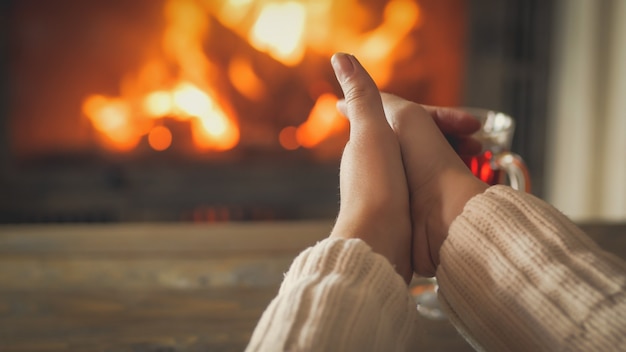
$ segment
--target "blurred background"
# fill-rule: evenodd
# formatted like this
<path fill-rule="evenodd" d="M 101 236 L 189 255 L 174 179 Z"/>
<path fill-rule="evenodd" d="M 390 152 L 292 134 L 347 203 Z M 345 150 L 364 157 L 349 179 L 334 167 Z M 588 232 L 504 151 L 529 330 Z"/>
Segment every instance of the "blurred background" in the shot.
<path fill-rule="evenodd" d="M 424 104 L 485 107 L 509 113 L 518 120 L 513 150 L 524 157 L 531 171 L 533 191 L 576 219 L 626 220 L 626 99 L 626 47 L 625 2 L 620 0 L 587 1 L 385 0 L 307 1 L 233 0 L 88 0 L 0 0 L 0 223 L 123 222 L 164 221 L 206 222 L 332 219 L 338 207 L 337 168 L 349 126 L 333 107 L 341 95 L 328 61 L 334 51 L 353 52 L 371 72 L 381 89 Z"/>
<path fill-rule="evenodd" d="M 348 130 L 347 121 L 336 112 L 335 103 L 342 96 L 328 61 L 337 50 L 355 54 L 374 77 L 381 89 L 424 104 L 483 107 L 506 112 L 518 121 L 511 150 L 523 156 L 531 172 L 533 193 L 551 202 L 575 220 L 599 245 L 625 258 L 626 163 L 626 0 L 0 0 L 0 307 L 0 351 L 242 351 L 262 313 L 274 295 L 295 255 L 328 235 L 338 209 L 338 165 Z M 419 336 L 425 351 L 472 351 L 448 321 L 420 320 Z"/>

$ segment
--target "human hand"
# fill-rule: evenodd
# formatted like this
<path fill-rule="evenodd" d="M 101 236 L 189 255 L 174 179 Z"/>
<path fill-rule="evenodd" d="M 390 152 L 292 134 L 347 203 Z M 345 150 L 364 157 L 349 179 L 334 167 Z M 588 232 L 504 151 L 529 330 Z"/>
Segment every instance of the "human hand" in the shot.
<path fill-rule="evenodd" d="M 411 280 L 413 270 L 410 251 L 412 240 L 409 207 L 409 194 L 398 139 L 386 120 L 379 91 L 374 82 L 357 60 L 351 55 L 339 53 L 333 56 L 331 60 L 338 80 L 341 85 L 345 98 L 343 111 L 350 121 L 350 136 L 342 157 L 340 171 L 340 189 L 341 199 L 339 215 L 330 236 L 342 238 L 361 238 L 376 252 L 386 257 L 407 283 Z"/>
<path fill-rule="evenodd" d="M 439 249 L 447 236 L 449 225 L 461 212 L 466 202 L 475 195 L 484 191 L 487 186 L 472 175 L 457 155 L 473 155 L 481 151 L 481 144 L 469 136 L 481 127 L 479 121 L 466 112 L 458 109 L 419 105 L 390 94 L 381 93 L 385 115 L 400 142 L 403 162 L 408 182 L 413 239 L 412 265 L 416 273 L 423 276 L 433 276 L 439 263 Z M 338 108 L 345 116 L 348 112 L 346 102 L 342 100 L 338 104 Z"/>
<path fill-rule="evenodd" d="M 440 108 L 420 105 L 389 94 L 382 94 L 382 98 L 385 114 L 389 123 L 400 141 L 403 162 L 410 194 L 410 207 L 412 223 L 413 245 L 413 267 L 416 273 L 423 276 L 433 276 L 439 263 L 439 250 L 447 235 L 450 224 L 462 211 L 468 200 L 485 190 L 487 186 L 472 174 L 457 154 L 474 154 L 480 151 L 480 144 L 468 136 L 480 128 L 480 123 L 468 113 L 450 108 Z M 451 145 L 448 141 L 454 141 L 456 152 Z"/>

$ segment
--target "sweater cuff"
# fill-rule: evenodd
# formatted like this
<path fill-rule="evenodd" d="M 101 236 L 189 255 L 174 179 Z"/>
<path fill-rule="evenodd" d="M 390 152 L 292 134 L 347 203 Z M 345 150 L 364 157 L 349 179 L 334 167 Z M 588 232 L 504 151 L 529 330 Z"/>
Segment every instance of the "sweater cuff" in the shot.
<path fill-rule="evenodd" d="M 374 285 L 382 288 L 378 291 L 382 296 L 397 299 L 405 295 L 392 295 L 402 286 L 406 292 L 406 285 L 385 257 L 373 251 L 366 242 L 360 239 L 327 238 L 319 242 L 314 246 L 307 249 L 297 256 L 287 273 L 281 286 L 281 291 L 289 288 L 304 277 L 313 277 L 317 280 L 323 280 L 330 274 L 340 275 L 350 281 L 347 285 L 357 285 L 367 287 Z"/>
<path fill-rule="evenodd" d="M 335 350 L 339 351 L 374 350 L 384 350 L 390 347 L 394 350 L 403 350 L 414 338 L 414 321 L 416 317 L 416 310 L 403 279 L 397 274 L 386 258 L 376 253 L 362 240 L 329 238 L 304 251 L 295 259 L 285 277 L 277 296 L 264 313 L 254 333 L 248 350 Z M 280 324 L 289 328 L 277 329 L 274 324 Z"/>
<path fill-rule="evenodd" d="M 495 186 L 468 201 L 461 215 L 451 225 L 448 237 L 441 249 L 441 262 L 437 274 L 440 290 L 439 298 L 453 322 L 473 345 L 491 350 L 507 350 L 542 350 L 550 346 L 562 346 L 563 342 L 588 341 L 590 336 L 596 333 L 605 335 L 600 340 L 604 346 L 615 346 L 624 324 L 624 318 L 615 320 L 607 319 L 598 327 L 597 315 L 624 308 L 626 283 L 624 263 L 618 258 L 603 251 L 566 217 L 553 207 L 529 194 L 517 191 L 505 186 Z"/>

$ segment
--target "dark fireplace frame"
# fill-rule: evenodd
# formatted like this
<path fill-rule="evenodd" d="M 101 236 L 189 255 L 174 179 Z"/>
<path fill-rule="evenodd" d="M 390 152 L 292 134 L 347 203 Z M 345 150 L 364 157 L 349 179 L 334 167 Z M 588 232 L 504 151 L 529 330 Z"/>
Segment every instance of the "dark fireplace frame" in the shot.
<path fill-rule="evenodd" d="M 7 31 L 11 0 L 0 0 L 0 223 L 147 221 L 215 221 L 286 220 L 320 218 L 333 218 L 338 208 L 338 161 L 316 164 L 280 161 L 275 158 L 262 158 L 244 165 L 225 162 L 206 164 L 171 159 L 162 164 L 149 159 L 136 164 L 121 160 L 50 160 L 40 165 L 19 165 L 11 153 L 9 139 L 9 55 Z M 513 150 L 524 157 L 531 172 L 534 194 L 543 196 L 545 134 L 547 122 L 547 101 L 553 10 L 554 0 L 513 0 L 501 1 L 473 0 L 468 2 L 469 16 L 467 61 L 463 105 L 492 108 L 509 113 L 518 120 Z M 244 195 L 237 185 L 252 185 Z"/>

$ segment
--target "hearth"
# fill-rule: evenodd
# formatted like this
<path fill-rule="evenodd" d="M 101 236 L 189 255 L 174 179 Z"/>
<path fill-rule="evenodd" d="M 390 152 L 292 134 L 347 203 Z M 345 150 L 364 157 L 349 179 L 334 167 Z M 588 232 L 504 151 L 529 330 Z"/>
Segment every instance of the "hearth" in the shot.
<path fill-rule="evenodd" d="M 355 52 L 383 89 L 426 104 L 484 106 L 509 112 L 519 120 L 514 149 L 528 160 L 537 194 L 541 192 L 542 155 L 544 118 L 549 36 L 551 2 L 523 1 L 488 2 L 455 0 L 303 1 L 106 0 L 3 1 L 2 6 L 0 102 L 0 222 L 230 221 L 332 218 L 338 209 L 338 162 L 348 134 L 348 123 L 333 108 L 341 94 L 328 62 L 335 51 Z"/>

